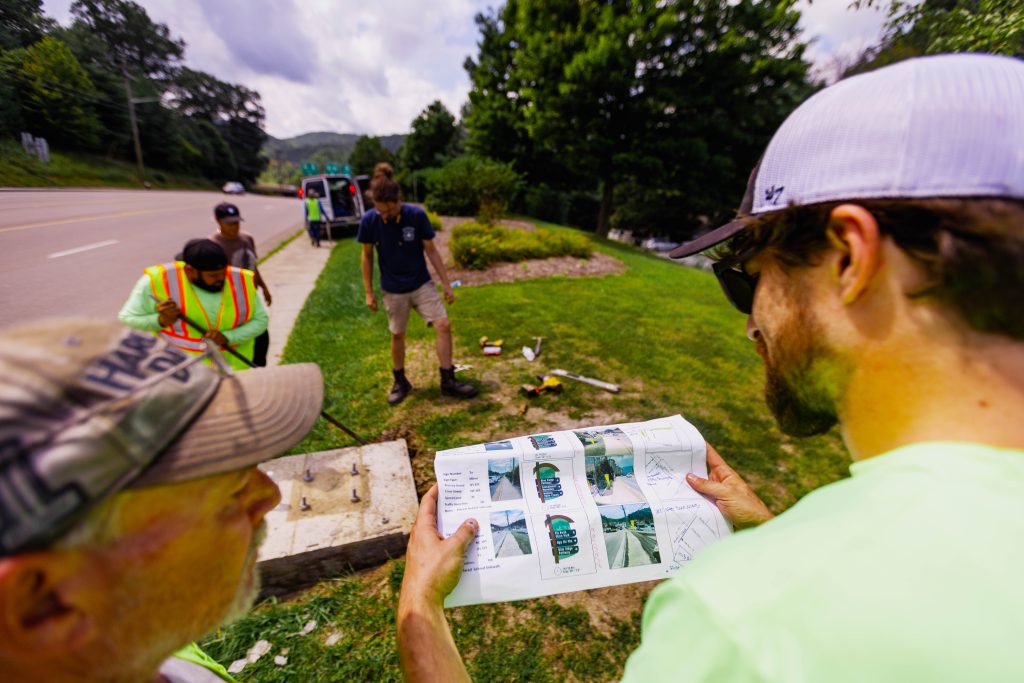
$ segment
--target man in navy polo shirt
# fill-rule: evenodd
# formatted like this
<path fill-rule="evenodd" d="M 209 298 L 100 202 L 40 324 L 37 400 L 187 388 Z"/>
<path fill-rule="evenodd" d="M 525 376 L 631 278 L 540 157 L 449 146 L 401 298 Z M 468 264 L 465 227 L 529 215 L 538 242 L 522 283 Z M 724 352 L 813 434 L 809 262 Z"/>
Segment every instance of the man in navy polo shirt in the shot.
<path fill-rule="evenodd" d="M 476 386 L 456 380 L 452 360 L 451 326 L 444 305 L 427 269 L 426 256 L 430 259 L 442 283 L 444 297 L 450 305 L 455 300 L 442 258 L 433 242 L 435 234 L 422 208 L 402 204 L 400 188 L 389 176 L 381 174 L 375 177 L 370 190 L 375 206 L 361 217 L 357 240 L 363 244 L 361 265 L 367 306 L 376 313 L 378 302 L 373 290 L 373 251 L 376 246 L 381 274 L 380 281 L 391 337 L 394 383 L 388 396 L 388 403 L 394 406 L 403 400 L 413 388 L 404 373 L 405 335 L 410 309 L 414 309 L 436 332 L 436 345 L 440 368 L 442 394 L 462 398 L 470 398 L 477 394 Z"/>

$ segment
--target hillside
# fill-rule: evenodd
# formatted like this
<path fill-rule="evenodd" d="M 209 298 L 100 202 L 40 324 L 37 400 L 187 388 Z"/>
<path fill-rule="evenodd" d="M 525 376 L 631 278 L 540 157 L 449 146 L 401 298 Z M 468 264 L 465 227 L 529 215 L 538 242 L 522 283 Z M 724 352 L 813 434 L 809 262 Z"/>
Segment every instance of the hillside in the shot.
<path fill-rule="evenodd" d="M 308 160 L 313 154 L 319 151 L 327 152 L 330 157 L 346 161 L 360 135 L 349 133 L 345 134 L 328 132 L 312 132 L 286 139 L 268 138 L 262 151 L 269 158 L 298 163 Z M 381 136 L 381 141 L 384 147 L 393 152 L 397 150 L 405 141 L 406 135 L 402 134 Z"/>

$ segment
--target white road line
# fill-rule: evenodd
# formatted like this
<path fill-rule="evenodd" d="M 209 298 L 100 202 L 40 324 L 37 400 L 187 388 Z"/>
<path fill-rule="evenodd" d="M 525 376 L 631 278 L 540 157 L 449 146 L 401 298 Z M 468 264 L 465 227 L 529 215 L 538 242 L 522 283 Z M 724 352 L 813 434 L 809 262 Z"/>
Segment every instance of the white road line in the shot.
<path fill-rule="evenodd" d="M 120 241 L 116 240 L 108 240 L 101 242 L 95 243 L 63 251 L 58 252 L 48 255 L 47 259 L 53 259 L 71 255 L 91 250 L 109 246 L 116 244 Z"/>

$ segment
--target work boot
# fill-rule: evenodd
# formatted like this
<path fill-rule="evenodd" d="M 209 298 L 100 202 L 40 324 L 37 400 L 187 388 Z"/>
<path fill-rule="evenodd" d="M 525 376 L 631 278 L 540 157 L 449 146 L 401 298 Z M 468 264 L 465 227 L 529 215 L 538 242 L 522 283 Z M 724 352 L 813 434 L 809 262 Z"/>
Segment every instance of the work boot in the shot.
<path fill-rule="evenodd" d="M 454 367 L 448 368 L 440 368 L 441 381 L 440 386 L 442 394 L 458 398 L 471 398 L 477 395 L 478 391 L 474 385 L 456 379 L 455 374 Z"/>
<path fill-rule="evenodd" d="M 394 383 L 388 395 L 388 403 L 393 406 L 403 401 L 413 388 L 411 384 L 405 376 L 404 370 L 393 370 L 394 378 Z"/>

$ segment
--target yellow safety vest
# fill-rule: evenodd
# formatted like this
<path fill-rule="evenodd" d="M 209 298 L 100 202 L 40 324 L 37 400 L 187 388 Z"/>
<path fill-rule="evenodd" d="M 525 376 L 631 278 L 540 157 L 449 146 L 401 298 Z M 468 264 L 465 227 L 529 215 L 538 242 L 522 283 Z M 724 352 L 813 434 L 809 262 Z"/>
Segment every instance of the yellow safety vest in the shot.
<path fill-rule="evenodd" d="M 211 330 L 232 330 L 252 319 L 256 306 L 256 291 L 253 271 L 230 266 L 226 267 L 226 275 L 220 308 L 214 320 L 205 310 L 185 272 L 185 264 L 179 260 L 171 263 L 157 265 L 144 269 L 150 280 L 153 295 L 162 300 L 171 299 L 175 301 L 182 314 Z M 206 346 L 200 333 L 180 319 L 169 327 L 162 328 L 158 334 L 172 345 L 192 355 L 200 355 L 206 351 Z M 254 351 L 254 338 L 240 344 L 232 344 L 233 348 L 251 361 Z M 232 355 L 225 353 L 224 357 L 234 369 L 247 369 L 251 367 Z"/>
<path fill-rule="evenodd" d="M 323 219 L 321 215 L 319 200 L 318 198 L 306 198 L 307 215 L 307 219 L 312 222 L 322 222 Z"/>

